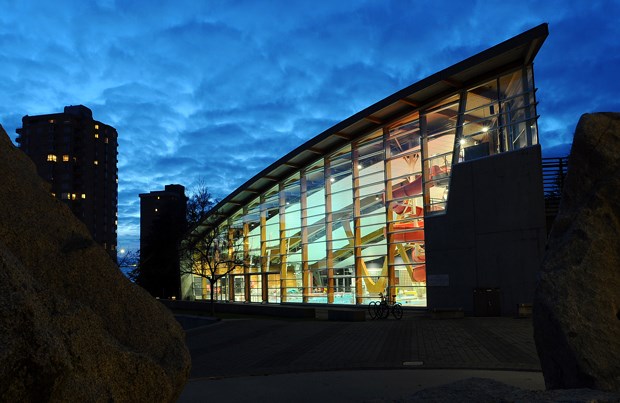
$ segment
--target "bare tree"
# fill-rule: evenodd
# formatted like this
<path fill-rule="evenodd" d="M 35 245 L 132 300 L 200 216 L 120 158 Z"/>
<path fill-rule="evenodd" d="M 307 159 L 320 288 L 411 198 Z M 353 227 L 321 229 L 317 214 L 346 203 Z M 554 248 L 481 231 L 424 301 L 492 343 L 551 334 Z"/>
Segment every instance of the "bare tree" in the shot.
<path fill-rule="evenodd" d="M 245 264 L 243 256 L 243 252 L 235 243 L 237 233 L 233 230 L 229 230 L 211 227 L 205 231 L 193 231 L 191 236 L 185 241 L 181 248 L 184 255 L 184 261 L 181 265 L 181 275 L 188 275 L 191 277 L 198 277 L 207 280 L 210 286 L 211 316 L 215 316 L 215 287 L 218 281 L 224 278 L 236 269 L 243 268 Z"/>
<path fill-rule="evenodd" d="M 128 251 L 120 253 L 117 259 L 119 269 L 132 281 L 135 282 L 139 272 L 139 266 L 140 254 L 139 250 L 128 250 Z"/>
<path fill-rule="evenodd" d="M 192 227 L 202 221 L 206 217 L 208 213 L 219 201 L 218 199 L 214 198 L 208 189 L 205 178 L 201 176 L 195 186 L 191 191 L 187 204 L 187 221 L 190 227 Z"/>

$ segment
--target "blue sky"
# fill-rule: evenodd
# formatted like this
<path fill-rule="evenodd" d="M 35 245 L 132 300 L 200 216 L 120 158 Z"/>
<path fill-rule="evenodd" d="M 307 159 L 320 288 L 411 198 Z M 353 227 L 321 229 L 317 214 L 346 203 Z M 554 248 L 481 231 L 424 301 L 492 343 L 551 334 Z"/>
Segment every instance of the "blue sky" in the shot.
<path fill-rule="evenodd" d="M 215 197 L 222 198 L 282 155 L 331 126 L 400 89 L 545 21 L 551 31 L 535 62 L 540 138 L 545 154 L 565 153 L 580 114 L 599 111 L 620 111 L 620 81 L 616 74 L 620 67 L 620 1 L 500 1 L 332 1 L 296 1 L 104 0 L 0 1 L 0 122 L 13 140 L 22 116 L 61 112 L 65 105 L 84 104 L 93 110 L 94 118 L 115 127 L 119 134 L 119 247 L 137 249 L 139 237 L 139 193 L 163 189 L 165 184 L 179 183 L 191 190 L 202 177 Z"/>

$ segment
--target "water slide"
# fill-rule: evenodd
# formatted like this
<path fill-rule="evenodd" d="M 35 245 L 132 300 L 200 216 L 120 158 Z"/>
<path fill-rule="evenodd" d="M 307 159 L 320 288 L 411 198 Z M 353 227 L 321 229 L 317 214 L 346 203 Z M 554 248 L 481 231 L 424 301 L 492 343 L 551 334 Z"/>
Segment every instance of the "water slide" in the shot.
<path fill-rule="evenodd" d="M 422 194 L 422 180 L 423 176 L 421 174 L 412 181 L 392 191 L 392 198 L 396 199 L 408 196 L 410 197 Z M 433 178 L 439 175 L 447 173 L 447 167 L 441 167 L 434 164 L 431 168 L 430 177 Z M 391 207 L 396 214 L 403 214 L 407 210 L 408 206 L 399 202 L 392 202 Z"/>

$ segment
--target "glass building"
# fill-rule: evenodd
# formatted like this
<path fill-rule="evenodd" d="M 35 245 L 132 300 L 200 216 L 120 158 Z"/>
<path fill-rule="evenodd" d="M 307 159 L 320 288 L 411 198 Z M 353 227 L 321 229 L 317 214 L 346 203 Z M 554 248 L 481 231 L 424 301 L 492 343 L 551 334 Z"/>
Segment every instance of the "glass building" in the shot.
<path fill-rule="evenodd" d="M 433 218 L 450 212 L 454 170 L 461 165 L 538 146 L 537 120 L 533 60 L 548 34 L 547 25 L 543 24 L 437 73 L 390 96 L 329 129 L 291 152 L 251 179 L 217 205 L 208 217 L 189 234 L 184 245 L 194 244 L 214 229 L 226 240 L 221 255 L 237 256 L 235 261 L 217 269 L 223 275 L 214 285 L 214 297 L 223 301 L 283 303 L 366 304 L 382 293 L 393 296 L 405 306 L 428 307 L 430 301 L 427 288 L 433 258 L 426 230 Z M 182 263 L 186 273 L 183 277 L 183 299 L 209 299 L 211 284 L 203 277 L 187 274 L 197 262 L 187 257 Z M 443 279 L 438 273 L 433 279 L 439 286 Z"/>

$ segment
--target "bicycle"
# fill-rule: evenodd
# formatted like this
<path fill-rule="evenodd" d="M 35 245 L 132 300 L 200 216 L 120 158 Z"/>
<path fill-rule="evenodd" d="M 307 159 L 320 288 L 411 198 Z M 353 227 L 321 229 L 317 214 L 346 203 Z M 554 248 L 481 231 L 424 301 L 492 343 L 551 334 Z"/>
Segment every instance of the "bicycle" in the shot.
<path fill-rule="evenodd" d="M 368 305 L 368 311 L 370 318 L 374 320 L 376 318 L 377 314 L 377 301 L 371 301 Z"/>
<path fill-rule="evenodd" d="M 369 316 L 370 314 L 371 319 L 384 319 L 388 318 L 391 313 L 395 319 L 400 320 L 403 315 L 403 309 L 401 304 L 395 301 L 396 295 L 393 295 L 391 299 L 387 298 L 380 292 L 380 301 L 371 301 L 368 306 Z"/>

